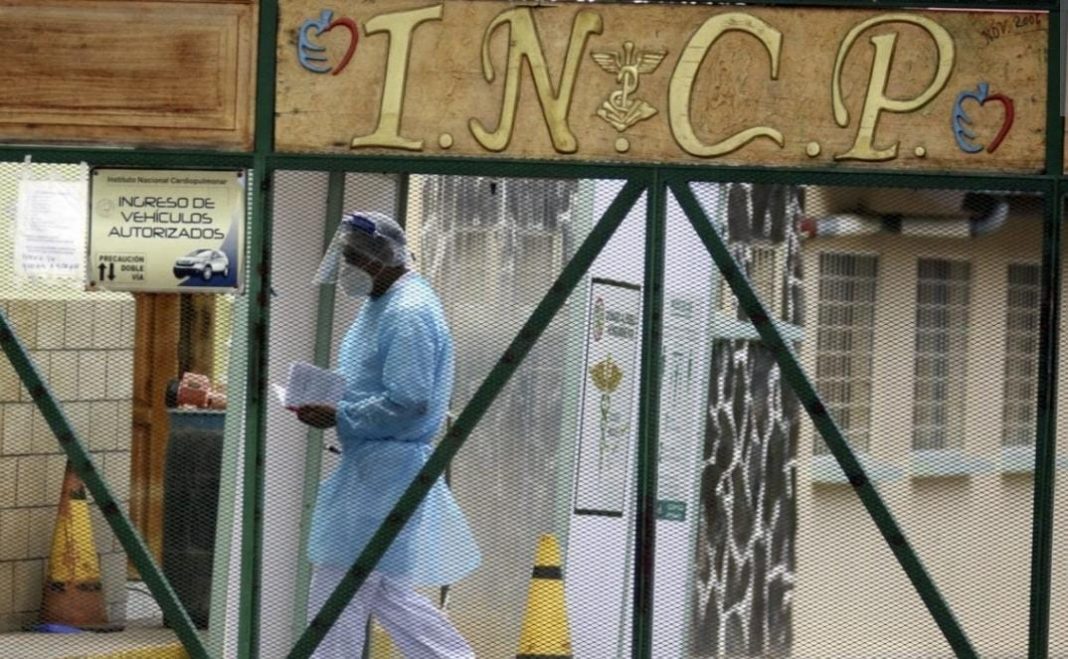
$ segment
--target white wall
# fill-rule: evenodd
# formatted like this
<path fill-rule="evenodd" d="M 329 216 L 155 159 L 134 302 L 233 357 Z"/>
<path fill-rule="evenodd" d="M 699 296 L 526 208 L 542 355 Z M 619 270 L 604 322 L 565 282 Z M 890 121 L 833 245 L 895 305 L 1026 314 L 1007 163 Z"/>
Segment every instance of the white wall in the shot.
<path fill-rule="evenodd" d="M 981 657 L 1021 656 L 1026 653 L 1033 484 L 1032 476 L 1002 473 L 1000 447 L 1004 358 L 1007 264 L 1041 262 L 1041 217 L 1027 211 L 1012 215 L 1001 232 L 976 238 L 917 238 L 890 234 L 810 240 L 804 244 L 808 340 L 802 344 L 802 361 L 814 379 L 819 254 L 824 251 L 877 254 L 879 258 L 873 384 L 873 415 L 870 455 L 878 462 L 900 468 L 904 478 L 876 486 Z M 799 524 L 795 632 L 795 650 L 798 657 L 859 656 L 950 656 L 946 643 L 851 487 L 811 482 L 812 426 L 806 419 L 799 448 Z M 954 477 L 919 478 L 912 472 L 911 438 L 916 259 L 924 257 L 963 259 L 973 264 L 966 378 L 966 421 L 963 454 L 986 461 L 988 468 L 979 473 Z M 1060 621 L 1068 603 L 1062 579 L 1055 578 L 1054 644 L 1068 641 L 1068 628 Z M 913 195 L 897 194 L 894 202 L 902 212 Z M 1054 556 L 1064 554 L 1064 533 L 1057 534 Z M 1068 502 L 1062 487 L 1057 493 L 1058 511 Z"/>

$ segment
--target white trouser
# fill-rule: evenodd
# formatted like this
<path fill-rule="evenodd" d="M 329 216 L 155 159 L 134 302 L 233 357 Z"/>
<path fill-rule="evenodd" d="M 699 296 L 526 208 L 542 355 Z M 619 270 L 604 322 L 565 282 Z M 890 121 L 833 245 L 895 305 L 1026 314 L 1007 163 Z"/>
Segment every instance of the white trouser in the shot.
<path fill-rule="evenodd" d="M 368 616 L 373 616 L 382 626 L 406 659 L 474 659 L 475 655 L 465 640 L 441 612 L 410 586 L 377 572 L 372 572 L 339 617 L 310 659 L 360 659 L 364 644 Z M 346 569 L 314 564 L 310 587 L 308 609 L 309 621 L 317 613 L 345 574 Z"/>

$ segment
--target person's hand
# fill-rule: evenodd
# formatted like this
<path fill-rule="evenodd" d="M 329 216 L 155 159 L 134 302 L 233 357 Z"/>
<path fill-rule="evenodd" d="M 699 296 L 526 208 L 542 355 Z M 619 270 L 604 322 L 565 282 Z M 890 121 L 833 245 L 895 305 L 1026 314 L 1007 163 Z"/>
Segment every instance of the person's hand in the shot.
<path fill-rule="evenodd" d="M 336 411 L 334 407 L 323 405 L 305 405 L 296 408 L 297 416 L 300 421 L 306 424 L 319 429 L 325 429 L 330 428 L 336 425 Z"/>

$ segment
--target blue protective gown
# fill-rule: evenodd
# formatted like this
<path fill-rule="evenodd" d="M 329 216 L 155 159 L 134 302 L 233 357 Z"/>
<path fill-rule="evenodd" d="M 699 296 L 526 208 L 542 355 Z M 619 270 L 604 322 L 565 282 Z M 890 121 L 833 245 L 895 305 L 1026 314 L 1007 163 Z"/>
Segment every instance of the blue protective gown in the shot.
<path fill-rule="evenodd" d="M 337 432 L 342 450 L 340 466 L 320 485 L 311 530 L 309 552 L 311 562 L 350 567 L 432 452 L 431 442 L 443 425 L 453 382 L 453 344 L 439 299 L 423 277 L 409 272 L 379 298 L 368 298 L 344 338 L 339 351 L 338 371 L 347 378 L 347 390 L 337 409 Z M 445 585 L 459 580 L 479 564 L 479 552 L 467 522 L 445 483 L 440 478 L 376 567 L 378 571 L 416 585 Z"/>

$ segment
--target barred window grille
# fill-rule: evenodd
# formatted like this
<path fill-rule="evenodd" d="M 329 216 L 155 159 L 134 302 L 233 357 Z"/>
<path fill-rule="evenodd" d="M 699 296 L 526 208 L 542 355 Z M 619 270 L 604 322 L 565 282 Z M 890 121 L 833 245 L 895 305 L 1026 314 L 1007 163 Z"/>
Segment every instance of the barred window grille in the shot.
<path fill-rule="evenodd" d="M 969 262 L 940 259 L 919 259 L 917 265 L 913 419 L 912 449 L 917 450 L 959 448 L 964 444 L 965 387 L 971 267 Z"/>
<path fill-rule="evenodd" d="M 1028 446 L 1033 444 L 1036 419 L 1035 410 L 1039 328 L 1040 266 L 1028 264 L 1010 264 L 1007 271 L 1006 338 L 1005 349 L 1002 438 L 1003 446 Z"/>
<path fill-rule="evenodd" d="M 825 252 L 820 254 L 819 264 L 818 323 L 817 329 L 816 384 L 826 406 L 831 412 L 846 438 L 856 450 L 869 451 L 871 430 L 873 345 L 878 266 L 877 256 L 846 253 Z M 818 434 L 814 438 L 813 453 L 826 454 L 829 448 Z"/>

